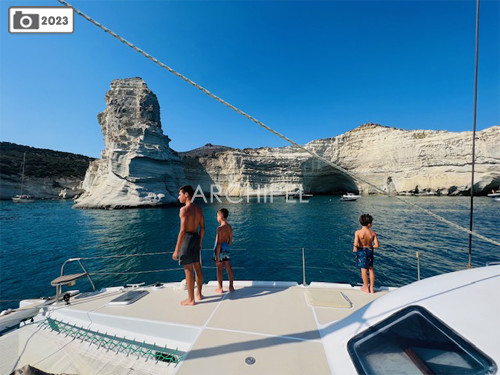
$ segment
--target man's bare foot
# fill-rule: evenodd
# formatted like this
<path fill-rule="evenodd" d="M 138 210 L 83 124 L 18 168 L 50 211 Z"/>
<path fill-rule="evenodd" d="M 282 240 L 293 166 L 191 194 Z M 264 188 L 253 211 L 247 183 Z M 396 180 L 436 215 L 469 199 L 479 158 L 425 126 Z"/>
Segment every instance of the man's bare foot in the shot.
<path fill-rule="evenodd" d="M 230 286 L 229 288 L 229 292 L 234 292 L 235 290 L 233 286 Z"/>
<path fill-rule="evenodd" d="M 219 294 L 225 293 L 224 292 L 222 288 L 218 288 L 214 291 Z"/>
<path fill-rule="evenodd" d="M 374 294 L 372 293 L 374 293 L 374 289 L 372 285 L 370 288 L 370 293 Z"/>
<path fill-rule="evenodd" d="M 202 300 L 204 298 L 202 294 L 200 293 L 196 293 L 196 300 Z"/>
<path fill-rule="evenodd" d="M 188 299 L 181 301 L 180 304 L 184 306 L 192 306 L 196 304 L 194 300 L 190 300 L 188 297 Z"/>
<path fill-rule="evenodd" d="M 369 293 L 369 289 L 368 286 L 364 286 L 359 289 L 364 292 Z"/>

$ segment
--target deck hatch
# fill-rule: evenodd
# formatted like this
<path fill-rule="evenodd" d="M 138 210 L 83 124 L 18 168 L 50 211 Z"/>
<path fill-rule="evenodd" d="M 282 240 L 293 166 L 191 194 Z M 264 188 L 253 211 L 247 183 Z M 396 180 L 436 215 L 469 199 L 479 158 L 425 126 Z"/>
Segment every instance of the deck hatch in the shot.
<path fill-rule="evenodd" d="M 127 305 L 131 304 L 135 302 L 146 295 L 150 293 L 149 292 L 145 290 L 142 290 L 138 291 L 129 291 L 114 299 L 109 302 L 109 305 Z"/>
<path fill-rule="evenodd" d="M 419 306 L 411 306 L 402 310 L 355 336 L 348 343 L 348 350 L 359 374 L 388 374 L 392 373 L 407 374 L 415 373 L 432 374 L 496 374 L 497 367 L 494 361 L 424 308 Z"/>

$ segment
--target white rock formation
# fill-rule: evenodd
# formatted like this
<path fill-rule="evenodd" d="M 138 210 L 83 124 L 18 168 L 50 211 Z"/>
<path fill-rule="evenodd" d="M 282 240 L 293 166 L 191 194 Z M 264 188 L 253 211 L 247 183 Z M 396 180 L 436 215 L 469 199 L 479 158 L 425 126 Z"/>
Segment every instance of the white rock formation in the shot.
<path fill-rule="evenodd" d="M 188 152 L 184 157 L 185 176 L 193 185 L 200 183 L 204 191 L 210 191 L 210 184 L 217 184 L 230 196 L 247 195 L 256 195 L 259 190 L 278 194 L 299 189 L 315 193 L 327 193 L 358 190 L 363 193 L 377 193 L 375 189 L 360 181 L 365 180 L 389 193 L 425 193 L 449 195 L 461 194 L 470 191 L 472 150 L 472 132 L 456 132 L 421 130 L 404 130 L 373 124 L 366 124 L 337 137 L 313 141 L 305 146 L 362 179 L 353 179 L 318 159 L 294 147 L 231 150 L 199 156 L 200 152 L 191 158 Z M 494 126 L 476 133 L 475 193 L 485 193 L 500 185 L 500 126 Z"/>
<path fill-rule="evenodd" d="M 140 77 L 113 81 L 106 95 L 107 109 L 97 116 L 104 135 L 105 149 L 99 159 L 91 163 L 81 186 L 86 191 L 77 199 L 75 207 L 86 208 L 117 208 L 160 205 L 176 202 L 178 187 L 186 183 L 201 187 L 207 195 L 217 184 L 225 195 L 234 196 L 265 194 L 280 195 L 300 189 L 314 193 L 335 193 L 359 191 L 363 193 L 378 193 L 375 189 L 362 181 L 367 181 L 386 192 L 406 194 L 421 193 L 452 195 L 470 192 L 472 136 L 471 132 L 404 130 L 373 124 L 366 124 L 337 137 L 312 141 L 306 147 L 352 173 L 356 178 L 339 171 L 326 163 L 295 147 L 249 149 L 239 150 L 210 145 L 183 154 L 182 158 L 169 147 L 170 139 L 162 133 L 159 104 L 155 95 Z M 477 133 L 476 156 L 475 193 L 484 193 L 500 185 L 500 126 L 494 126 Z"/>
<path fill-rule="evenodd" d="M 169 146 L 170 139 L 162 131 L 160 117 L 160 107 L 156 96 L 141 78 L 115 79 L 105 97 L 107 108 L 97 116 L 104 136 L 105 149 L 101 154 L 101 158 L 91 163 L 81 187 L 86 191 L 76 201 L 75 208 L 118 208 L 161 205 L 176 202 L 178 188 L 184 180 L 184 173 L 181 159 Z"/>
<path fill-rule="evenodd" d="M 366 124 L 333 139 L 313 141 L 307 146 L 332 160 L 336 160 L 349 171 L 383 189 L 401 193 L 410 192 L 427 192 L 448 195 L 459 194 L 470 190 L 472 154 L 472 132 L 457 132 L 422 130 L 405 130 L 380 126 L 375 124 Z M 492 187 L 500 185 L 500 126 L 494 126 L 476 133 L 475 192 L 480 193 L 488 192 Z M 358 182 L 359 189 L 364 192 L 375 192 L 373 188 Z"/>

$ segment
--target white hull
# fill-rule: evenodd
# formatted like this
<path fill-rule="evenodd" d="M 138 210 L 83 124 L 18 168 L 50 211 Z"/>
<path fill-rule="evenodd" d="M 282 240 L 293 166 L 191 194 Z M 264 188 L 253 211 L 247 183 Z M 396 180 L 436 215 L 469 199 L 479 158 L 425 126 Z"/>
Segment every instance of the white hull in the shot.
<path fill-rule="evenodd" d="M 359 195 L 349 194 L 344 194 L 346 195 L 342 195 L 340 199 L 343 201 L 355 201 L 361 197 Z"/>
<path fill-rule="evenodd" d="M 15 203 L 31 203 L 35 201 L 35 199 L 31 197 L 28 198 L 22 197 L 15 196 L 17 197 L 12 197 L 12 201 Z"/>
<path fill-rule="evenodd" d="M 14 311 L 0 316 L 0 332 L 1 332 L 12 327 L 18 326 L 21 322 L 25 321 L 34 317 L 39 313 L 40 307 L 46 304 L 48 302 L 45 300 L 25 300 L 21 302 L 19 311 Z"/>

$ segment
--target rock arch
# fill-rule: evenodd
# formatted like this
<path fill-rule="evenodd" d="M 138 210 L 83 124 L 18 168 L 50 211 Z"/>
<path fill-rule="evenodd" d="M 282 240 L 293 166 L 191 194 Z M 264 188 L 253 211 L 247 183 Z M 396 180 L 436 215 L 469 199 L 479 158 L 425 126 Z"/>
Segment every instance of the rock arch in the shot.
<path fill-rule="evenodd" d="M 304 191 L 309 193 L 324 194 L 338 194 L 348 192 L 353 192 L 358 193 L 359 189 L 354 179 L 350 176 L 327 164 L 319 159 L 311 158 L 304 162 L 301 166 L 303 177 L 303 183 Z"/>

